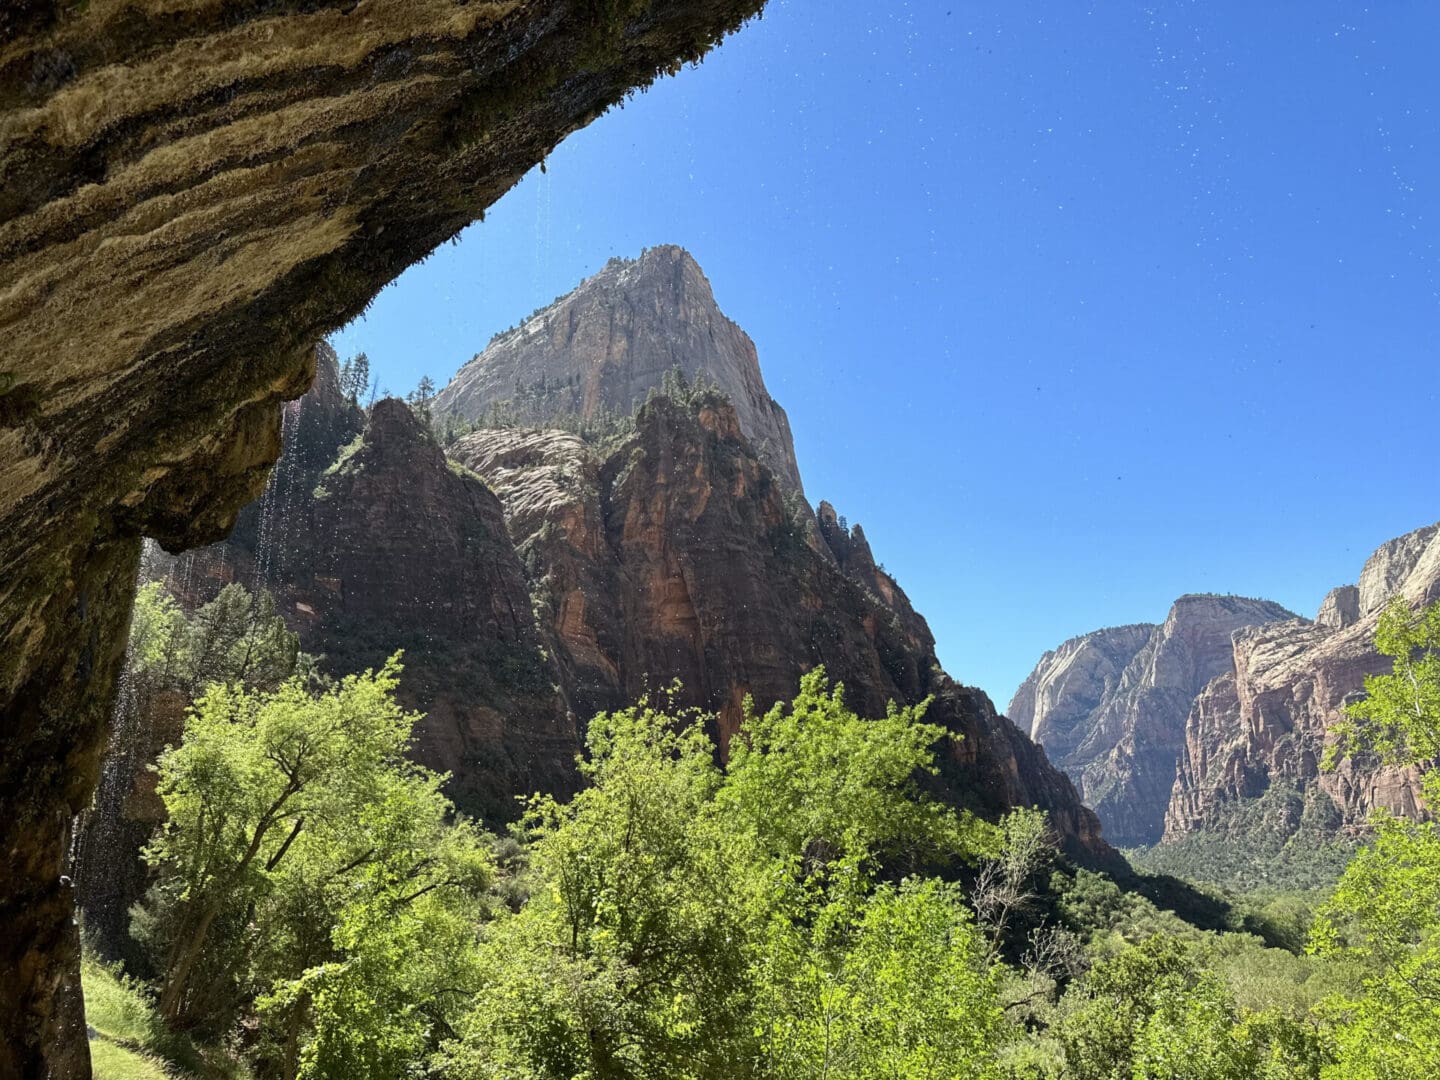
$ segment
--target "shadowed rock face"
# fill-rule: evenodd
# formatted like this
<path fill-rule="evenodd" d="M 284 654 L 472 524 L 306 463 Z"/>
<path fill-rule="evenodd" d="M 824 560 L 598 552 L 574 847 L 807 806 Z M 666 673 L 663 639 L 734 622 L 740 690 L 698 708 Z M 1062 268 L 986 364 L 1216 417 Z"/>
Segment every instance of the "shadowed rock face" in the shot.
<path fill-rule="evenodd" d="M 286 439 L 286 453 L 263 500 L 247 508 L 230 539 L 173 559 L 159 571 L 188 607 L 199 607 L 231 581 L 267 588 L 304 650 L 320 656 L 323 668 L 337 677 L 378 666 L 397 649 L 405 650 L 399 700 L 426 714 L 415 731 L 415 755 L 424 765 L 453 775 L 446 791 L 464 811 L 494 825 L 516 816 L 514 796 L 543 789 L 563 796 L 574 784 L 573 760 L 581 745 L 556 688 L 558 674 L 536 627 L 524 571 L 509 537 L 501 504 L 479 477 L 447 460 L 427 428 L 402 401 L 378 401 L 363 422 L 358 409 L 322 390 L 335 371 L 333 355 L 322 357 L 317 385 L 296 405 L 286 427 L 307 428 Z M 359 435 L 346 443 L 347 426 L 324 418 L 354 418 Z"/>
<path fill-rule="evenodd" d="M 568 294 L 495 339 L 458 373 L 437 397 L 435 412 L 468 420 L 481 418 L 504 403 L 523 423 L 542 429 L 558 416 L 591 419 L 601 414 L 629 416 L 672 369 L 679 368 L 691 381 L 705 376 L 733 402 L 740 427 L 787 490 L 799 492 L 801 484 L 787 415 L 765 387 L 755 346 L 747 334 L 720 311 L 703 271 L 689 253 L 671 244 L 649 249 L 635 260 L 612 259 L 606 267 Z"/>
<path fill-rule="evenodd" d="M 427 713 L 416 730 L 415 753 L 424 765 L 453 775 L 448 791 L 464 811 L 494 822 L 515 816 L 514 795 L 540 790 L 564 794 L 573 788 L 572 762 L 580 743 L 556 692 L 554 666 L 543 653 L 522 568 L 509 538 L 500 502 L 478 477 L 449 464 L 427 429 L 402 402 L 376 402 L 359 445 L 322 476 L 304 513 L 287 528 L 297 541 L 289 553 L 291 568 L 276 590 L 305 648 L 324 655 L 328 668 L 342 674 L 379 665 L 393 649 L 405 649 L 402 701 Z"/>
<path fill-rule="evenodd" d="M 335 675 L 378 663 L 397 645 L 408 648 L 402 696 L 428 716 L 417 731 L 416 756 L 453 776 L 449 789 L 462 807 L 494 821 L 514 814 L 516 793 L 569 790 L 583 721 L 680 678 L 684 703 L 716 713 L 722 747 L 738 729 L 747 693 L 763 708 L 793 695 L 801 673 L 820 663 L 846 685 L 853 708 L 878 716 L 891 700 L 912 703 L 934 696 L 929 716 L 961 738 L 943 748 L 937 794 L 992 817 L 1019 804 L 1047 807 L 1072 854 L 1094 865 L 1117 861 L 1067 779 L 977 691 L 956 685 L 939 670 L 930 629 L 894 580 L 877 566 L 860 527 L 845 528 L 829 503 L 814 517 L 787 497 L 741 430 L 734 409 L 718 394 L 684 405 L 659 396 L 640 410 L 633 433 L 600 445 L 559 430 L 481 430 L 458 441 L 448 462 L 409 408 L 392 400 L 375 405 L 362 436 L 342 446 L 358 413 L 334 392 L 335 357 L 322 352 L 316 386 L 286 417 L 286 454 L 265 496 L 224 543 L 183 555 L 163 571 L 186 604 L 199 605 L 232 580 L 269 587 L 291 626 Z"/>
<path fill-rule="evenodd" d="M 850 705 L 866 715 L 882 714 L 889 700 L 912 704 L 934 694 L 928 717 L 961 737 L 942 751 L 938 794 L 990 816 L 1021 804 L 1046 807 L 1070 852 L 1091 865 L 1119 863 L 1066 777 L 978 691 L 956 685 L 939 668 L 930 631 L 893 579 L 878 568 L 858 527 L 842 531 L 833 508 L 823 503 L 817 520 L 789 505 L 779 483 L 744 436 L 734 409 L 722 401 L 688 407 L 657 397 L 640 410 L 634 434 L 603 451 L 565 432 L 486 430 L 464 437 L 451 453 L 485 478 L 501 499 L 571 706 L 577 717 L 627 703 L 646 690 L 680 677 L 685 701 L 716 713 L 722 747 L 739 727 L 746 694 L 761 708 L 793 696 L 800 675 L 818 663 L 846 686 Z"/>
<path fill-rule="evenodd" d="M 445 0 L 285 0 L 273 3 L 90 3 L 32 0 L 0 11 L 0 520 L 0 848 L 9 860 L 0 895 L 0 1076 L 86 1076 L 87 1053 L 79 1010 L 64 1007 L 79 985 L 70 896 L 61 876 L 68 821 L 89 797 L 113 691 L 142 534 L 177 550 L 223 536 L 239 508 L 259 493 L 280 446 L 280 402 L 300 395 L 312 376 L 313 342 L 358 313 L 383 284 L 474 219 L 568 133 L 678 61 L 695 57 L 761 6 L 761 0 L 546 0 L 458 3 Z"/>
<path fill-rule="evenodd" d="M 1037 740 L 1054 753 L 1056 761 L 1077 783 L 1086 804 L 1097 810 L 1109 840 L 1123 846 L 1153 843 L 1160 838 L 1192 702 L 1205 685 L 1231 667 L 1231 633 L 1241 627 L 1293 618 L 1293 614 L 1269 601 L 1226 596 L 1194 595 L 1177 599 L 1164 623 L 1156 627 L 1123 627 L 1072 640 L 1045 657 L 1011 702 L 1009 713 L 1022 726 L 1028 722 Z M 1143 634 L 1143 641 L 1127 661 L 1123 658 Z"/>
<path fill-rule="evenodd" d="M 1334 725 L 1343 719 L 1345 705 L 1363 693 L 1365 676 L 1391 671 L 1392 661 L 1374 650 L 1373 639 L 1380 612 L 1392 597 L 1402 597 L 1416 608 L 1440 599 L 1440 527 L 1432 525 L 1383 544 L 1365 563 L 1358 586 L 1343 586 L 1328 594 L 1314 624 L 1294 619 L 1246 629 L 1234 634 L 1232 672 L 1210 683 L 1196 699 L 1186 724 L 1184 745 L 1165 820 L 1165 839 L 1201 830 L 1225 830 L 1240 804 L 1263 795 L 1273 784 L 1282 783 L 1306 794 L 1316 788 L 1334 806 L 1334 827 L 1349 832 L 1361 832 L 1372 809 L 1381 808 L 1412 818 L 1426 815 L 1420 797 L 1420 769 L 1383 767 L 1372 759 L 1346 759 L 1334 772 L 1321 772 L 1319 765 Z"/>

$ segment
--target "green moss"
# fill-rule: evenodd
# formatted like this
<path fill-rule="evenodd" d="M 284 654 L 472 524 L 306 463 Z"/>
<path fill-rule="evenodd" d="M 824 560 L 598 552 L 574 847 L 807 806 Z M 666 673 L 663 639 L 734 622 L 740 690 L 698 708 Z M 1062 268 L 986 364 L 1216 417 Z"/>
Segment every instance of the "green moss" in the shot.
<path fill-rule="evenodd" d="M 451 458 L 446 457 L 446 461 L 447 467 L 452 474 L 463 479 L 469 479 L 484 484 L 484 480 L 478 473 L 459 462 Z"/>
<path fill-rule="evenodd" d="M 326 477 L 343 473 L 348 471 L 347 466 L 364 444 L 364 436 L 363 432 L 354 437 L 349 443 L 342 447 L 334 462 L 321 475 Z"/>

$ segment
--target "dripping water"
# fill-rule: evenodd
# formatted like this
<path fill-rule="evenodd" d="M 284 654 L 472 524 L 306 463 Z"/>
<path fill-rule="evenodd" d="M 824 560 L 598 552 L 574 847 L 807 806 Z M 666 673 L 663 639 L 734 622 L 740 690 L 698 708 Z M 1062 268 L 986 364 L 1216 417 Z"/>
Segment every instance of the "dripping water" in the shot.
<path fill-rule="evenodd" d="M 91 804 L 72 819 L 68 865 L 86 921 L 86 932 L 92 946 L 109 959 L 115 959 L 125 931 L 127 883 L 140 873 L 137 845 L 126 835 L 133 827 L 124 817 L 125 802 L 152 740 L 149 720 L 138 700 L 132 641 L 128 645 L 118 682 L 101 774 Z M 135 590 L 147 583 L 148 570 L 157 560 L 158 549 L 148 538 L 136 573 Z"/>
<path fill-rule="evenodd" d="M 74 881 L 89 944 L 104 960 L 129 960 L 128 907 L 144 890 L 146 872 L 138 854 L 154 825 L 140 801 L 127 807 L 155 749 L 157 702 L 142 690 L 132 641 L 128 645 L 118 683 L 100 777 L 90 806 L 72 819 L 66 870 Z M 303 401 L 287 402 L 282 412 L 282 452 L 260 501 L 249 587 L 256 598 L 281 575 L 293 520 L 303 501 L 304 472 L 297 460 Z M 199 606 L 209 578 L 224 583 L 245 573 L 230 542 L 169 557 L 152 540 L 146 539 L 133 587 L 136 591 L 153 580 L 165 580 L 185 608 Z"/>
<path fill-rule="evenodd" d="M 289 528 L 303 481 L 296 459 L 297 446 L 303 403 L 302 399 L 285 403 L 282 415 L 282 452 L 262 496 L 251 592 L 258 597 L 262 589 L 267 588 L 283 570 L 283 560 L 289 538 Z"/>

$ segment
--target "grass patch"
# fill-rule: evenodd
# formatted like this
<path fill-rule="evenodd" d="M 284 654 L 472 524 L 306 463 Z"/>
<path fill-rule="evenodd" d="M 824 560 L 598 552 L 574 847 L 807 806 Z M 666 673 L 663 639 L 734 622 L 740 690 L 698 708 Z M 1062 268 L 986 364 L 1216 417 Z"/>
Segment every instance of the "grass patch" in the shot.
<path fill-rule="evenodd" d="M 131 1050 L 104 1039 L 91 1038 L 90 1048 L 94 1080 L 175 1080 L 176 1074 L 167 1070 L 158 1059 L 150 1055 Z"/>
<path fill-rule="evenodd" d="M 93 1071 L 96 1080 L 248 1080 L 250 1074 L 243 1064 L 222 1049 L 197 1045 L 187 1038 L 167 1031 L 157 1018 L 149 998 L 138 986 L 96 961 L 88 958 L 81 967 Z"/>
<path fill-rule="evenodd" d="M 156 1023 L 151 1005 L 141 992 L 96 962 L 87 960 L 82 969 L 87 1024 L 95 1031 L 114 1042 L 145 1046 L 152 1039 Z"/>

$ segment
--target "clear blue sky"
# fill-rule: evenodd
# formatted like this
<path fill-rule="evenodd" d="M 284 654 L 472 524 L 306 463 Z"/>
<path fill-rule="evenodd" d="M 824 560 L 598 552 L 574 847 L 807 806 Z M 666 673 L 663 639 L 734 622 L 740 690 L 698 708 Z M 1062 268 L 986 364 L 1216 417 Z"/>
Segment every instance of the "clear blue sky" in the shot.
<path fill-rule="evenodd" d="M 1005 703 L 1041 651 L 1101 625 L 1162 619 L 1173 597 L 1194 590 L 1265 595 L 1311 616 L 1327 588 L 1352 580 L 1375 544 L 1440 517 L 1436 472 L 1440 187 L 1440 5 L 1429 0 L 1170 3 L 773 1 L 766 14 L 706 59 L 573 136 L 475 226 L 383 292 L 365 318 L 335 337 L 342 355 L 365 348 L 384 383 L 402 393 L 426 373 L 442 383 L 491 336 L 618 256 L 666 241 L 689 247 L 706 270 L 722 307 L 755 338 L 770 391 L 789 409 L 807 491 L 864 525 L 875 550 L 931 622 L 946 669 Z"/>

